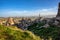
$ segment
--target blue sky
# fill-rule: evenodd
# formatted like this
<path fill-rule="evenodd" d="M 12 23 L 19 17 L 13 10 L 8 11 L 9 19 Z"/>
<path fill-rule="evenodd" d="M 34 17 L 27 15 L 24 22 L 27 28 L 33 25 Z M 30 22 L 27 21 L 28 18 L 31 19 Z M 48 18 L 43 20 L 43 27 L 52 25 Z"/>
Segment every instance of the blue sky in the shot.
<path fill-rule="evenodd" d="M 38 16 L 39 14 L 44 15 L 56 15 L 58 6 L 58 4 L 60 1 L 60 0 L 0 0 L 0 17 L 4 17 L 13 16 Z"/>

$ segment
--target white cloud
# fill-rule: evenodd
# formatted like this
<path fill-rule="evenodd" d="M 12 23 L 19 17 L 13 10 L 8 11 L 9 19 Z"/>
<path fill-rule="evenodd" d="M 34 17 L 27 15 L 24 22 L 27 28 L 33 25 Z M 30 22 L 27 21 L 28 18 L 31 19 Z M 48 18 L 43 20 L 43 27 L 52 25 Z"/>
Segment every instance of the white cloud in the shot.
<path fill-rule="evenodd" d="M 0 13 L 2 14 L 2 16 L 6 15 L 4 16 L 38 16 L 39 14 L 43 16 L 46 15 L 56 15 L 57 13 L 57 7 L 52 8 L 44 9 L 31 10 L 30 11 L 26 10 L 21 11 L 19 10 L 4 10 L 3 12 L 3 9 Z"/>

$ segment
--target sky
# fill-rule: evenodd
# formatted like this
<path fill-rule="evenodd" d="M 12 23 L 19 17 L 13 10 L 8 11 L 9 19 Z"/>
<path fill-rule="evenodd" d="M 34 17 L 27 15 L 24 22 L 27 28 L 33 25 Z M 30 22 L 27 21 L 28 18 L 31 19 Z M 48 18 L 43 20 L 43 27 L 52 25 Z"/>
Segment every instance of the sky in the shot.
<path fill-rule="evenodd" d="M 8 17 L 12 16 L 10 17 L 17 16 L 38 16 L 40 13 L 41 16 L 52 15 L 56 15 L 58 10 L 58 4 L 60 1 L 60 0 L 0 0 L 0 17 Z"/>

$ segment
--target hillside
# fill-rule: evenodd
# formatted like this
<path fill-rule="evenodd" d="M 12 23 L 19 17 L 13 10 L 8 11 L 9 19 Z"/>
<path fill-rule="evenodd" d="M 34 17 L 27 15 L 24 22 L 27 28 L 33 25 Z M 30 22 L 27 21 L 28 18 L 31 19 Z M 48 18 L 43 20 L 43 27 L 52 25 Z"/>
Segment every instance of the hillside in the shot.
<path fill-rule="evenodd" d="M 36 35 L 37 35 L 46 40 L 60 40 L 60 27 L 53 25 L 51 25 L 47 27 L 43 27 L 44 23 L 34 23 L 34 24 L 28 27 L 28 30 L 32 32 Z"/>
<path fill-rule="evenodd" d="M 10 27 L 0 25 L 0 40 L 39 40 L 41 39 L 37 36 L 35 36 L 32 32 L 25 30 L 27 31 L 24 31 L 15 27 L 10 26 L 12 27 L 8 26 Z"/>

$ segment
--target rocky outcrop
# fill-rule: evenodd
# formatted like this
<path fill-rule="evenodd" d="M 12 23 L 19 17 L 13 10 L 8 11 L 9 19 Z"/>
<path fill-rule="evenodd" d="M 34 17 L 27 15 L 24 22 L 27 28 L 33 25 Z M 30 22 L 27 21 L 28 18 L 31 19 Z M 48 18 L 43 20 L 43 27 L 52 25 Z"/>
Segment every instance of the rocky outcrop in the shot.
<path fill-rule="evenodd" d="M 60 2 L 58 8 L 58 13 L 56 17 L 56 19 L 59 23 L 58 25 L 60 25 L 60 24 Z"/>
<path fill-rule="evenodd" d="M 14 19 L 12 18 L 8 18 L 7 22 L 6 23 L 7 26 L 14 25 Z"/>
<path fill-rule="evenodd" d="M 58 13 L 56 17 L 60 17 L 60 4 L 59 2 L 58 9 Z"/>

